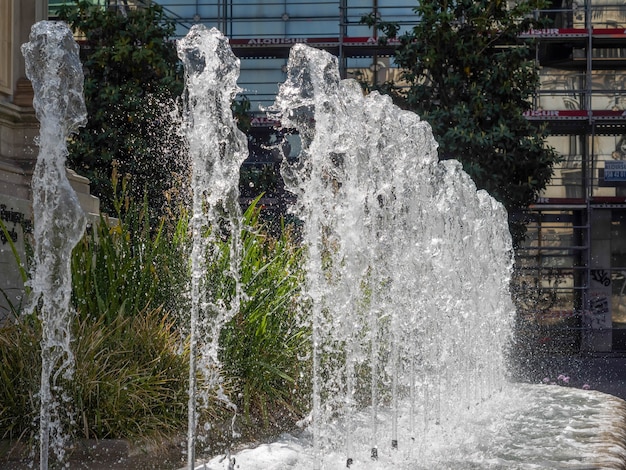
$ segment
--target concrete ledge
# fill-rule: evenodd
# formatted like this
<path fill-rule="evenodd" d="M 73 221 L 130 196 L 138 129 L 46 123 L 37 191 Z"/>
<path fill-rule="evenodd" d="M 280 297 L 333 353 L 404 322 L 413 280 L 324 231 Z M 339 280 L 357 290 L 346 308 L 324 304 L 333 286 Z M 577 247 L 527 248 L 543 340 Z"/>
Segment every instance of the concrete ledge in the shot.
<path fill-rule="evenodd" d="M 69 464 L 71 469 L 100 470 L 171 470 L 181 467 L 185 461 L 183 454 L 184 444 L 181 437 L 181 443 L 169 442 L 133 445 L 129 441 L 116 439 L 106 440 L 80 439 L 76 441 L 73 448 L 69 452 Z M 23 444 L 4 440 L 0 442 L 0 470 L 26 470 L 38 467 L 38 456 L 32 456 L 30 447 Z"/>
<path fill-rule="evenodd" d="M 89 179 L 79 175 L 70 169 L 67 169 L 67 175 L 70 183 L 77 195 L 82 208 L 88 214 L 98 216 L 100 211 L 99 198 L 96 197 L 90 194 Z"/>

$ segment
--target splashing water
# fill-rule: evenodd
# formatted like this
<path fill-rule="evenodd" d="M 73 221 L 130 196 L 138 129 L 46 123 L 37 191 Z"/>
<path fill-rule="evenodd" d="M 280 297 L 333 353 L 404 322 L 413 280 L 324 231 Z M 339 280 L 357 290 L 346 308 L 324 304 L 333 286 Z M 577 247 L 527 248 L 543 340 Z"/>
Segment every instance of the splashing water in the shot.
<path fill-rule="evenodd" d="M 59 379 L 69 380 L 73 374 L 74 358 L 70 348 L 72 312 L 70 305 L 71 287 L 70 263 L 72 250 L 83 234 L 86 226 L 86 217 L 68 180 L 65 167 L 67 153 L 66 138 L 86 123 L 86 110 L 83 98 L 83 76 L 78 47 L 69 28 L 64 23 L 43 21 L 32 27 L 28 43 L 21 46 L 26 62 L 26 73 L 34 88 L 33 105 L 40 123 L 39 152 L 32 179 L 34 234 L 34 267 L 30 286 L 32 293 L 30 309 L 38 312 L 42 327 L 41 353 L 42 363 L 40 398 L 40 469 L 48 469 L 49 447 L 53 449 L 58 460 L 63 462 L 66 437 L 61 426 L 59 414 L 63 412 L 62 403 L 65 399 Z"/>
<path fill-rule="evenodd" d="M 248 469 L 331 469 L 351 467 L 363 469 L 622 468 L 626 459 L 623 432 L 626 404 L 620 399 L 594 392 L 556 387 L 506 384 L 504 352 L 511 334 L 514 310 L 508 289 L 513 257 L 505 209 L 483 191 L 478 191 L 457 161 L 438 161 L 431 128 L 414 114 L 400 110 L 387 98 L 374 93 L 364 97 L 356 81 L 340 80 L 335 57 L 300 44 L 292 47 L 286 80 L 271 111 L 284 127 L 298 130 L 303 146 L 298 162 L 283 162 L 282 172 L 287 187 L 299 196 L 296 211 L 304 223 L 304 239 L 308 250 L 306 290 L 311 300 L 314 374 L 311 426 L 297 437 L 284 435 L 275 442 L 235 454 L 236 466 Z M 221 455 L 200 467 L 213 470 L 231 468 Z"/>
<path fill-rule="evenodd" d="M 626 408 L 623 400 L 601 393 L 556 386 L 532 385 L 518 385 L 498 394 L 459 417 L 455 427 L 432 426 L 422 437 L 427 441 L 423 444 L 416 440 L 412 448 L 382 449 L 378 460 L 372 460 L 367 453 L 368 416 L 359 412 L 355 417 L 354 439 L 357 452 L 354 456 L 353 468 L 364 470 L 477 470 L 496 469 L 500 470 L 611 469 L 623 469 L 626 461 L 626 449 L 624 445 L 624 416 Z M 248 470 L 298 470 L 319 468 L 320 462 L 312 452 L 310 438 L 305 432 L 297 436 L 285 434 L 274 442 L 238 452 L 234 457 L 238 468 Z M 345 448 L 327 448 L 323 456 L 322 468 L 333 469 L 346 468 Z M 218 457 L 197 468 L 201 470 L 228 470 L 223 457 Z M 391 433 L 391 421 L 389 413 L 381 413 L 379 427 L 381 432 Z M 400 432 L 409 432 L 408 417 L 405 413 L 399 421 Z"/>
<path fill-rule="evenodd" d="M 356 80 L 340 80 L 336 58 L 323 51 L 296 44 L 290 53 L 287 81 L 282 85 L 272 111 L 285 127 L 297 129 L 302 139 L 302 152 L 297 164 L 284 163 L 282 170 L 287 186 L 298 195 L 298 215 L 303 219 L 309 255 L 307 289 L 313 303 L 312 324 L 314 351 L 313 405 L 312 420 L 314 447 L 319 459 L 330 448 L 344 447 L 349 466 L 355 451 L 352 440 L 356 414 L 368 409 L 371 457 L 376 460 L 380 448 L 408 447 L 433 425 L 446 426 L 459 413 L 477 405 L 498 390 L 504 373 L 503 351 L 510 334 L 514 311 L 508 289 L 513 256 L 505 209 L 484 191 L 478 191 L 457 160 L 439 162 L 430 126 L 413 113 L 400 110 L 387 97 L 374 93 L 364 96 Z M 410 417 L 409 434 L 398 435 L 399 403 L 409 401 Z M 379 432 L 379 407 L 392 408 L 391 436 Z"/>
<path fill-rule="evenodd" d="M 190 338 L 190 374 L 188 448 L 188 465 L 192 470 L 195 459 L 195 448 L 199 433 L 198 406 L 205 405 L 209 399 L 207 393 L 217 389 L 217 397 L 228 402 L 223 392 L 219 375 L 218 342 L 221 328 L 238 310 L 241 291 L 238 279 L 240 252 L 241 213 L 238 198 L 239 169 L 248 154 L 246 136 L 238 129 L 230 108 L 232 100 L 239 89 L 236 84 L 239 73 L 239 61 L 232 52 L 225 37 L 215 28 L 209 30 L 201 25 L 194 25 L 186 37 L 177 42 L 178 54 L 185 67 L 186 89 L 186 106 L 185 125 L 192 165 L 193 213 L 191 223 L 193 233 Z M 222 255 L 219 240 L 230 238 L 230 263 L 225 274 L 235 282 L 234 298 L 225 299 L 220 296 L 220 287 L 207 282 L 207 267 L 217 264 Z M 199 392 L 196 376 L 198 370 L 203 374 L 205 394 Z"/>

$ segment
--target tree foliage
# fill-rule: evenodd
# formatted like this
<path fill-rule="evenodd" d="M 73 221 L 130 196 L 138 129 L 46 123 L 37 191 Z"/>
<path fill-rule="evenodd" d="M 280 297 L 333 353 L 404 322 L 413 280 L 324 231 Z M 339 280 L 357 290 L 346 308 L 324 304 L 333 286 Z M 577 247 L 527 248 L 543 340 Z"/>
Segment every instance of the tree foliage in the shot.
<path fill-rule="evenodd" d="M 84 94 L 88 112 L 88 123 L 69 145 L 68 163 L 74 169 L 91 180 L 92 192 L 100 198 L 103 211 L 113 212 L 111 178 L 113 163 L 117 162 L 119 172 L 131 176 L 130 194 L 140 201 L 145 192 L 152 212 L 158 215 L 165 201 L 165 192 L 169 191 L 185 167 L 180 157 L 184 142 L 178 131 L 175 102 L 183 91 L 183 80 L 174 42 L 169 40 L 174 31 L 174 24 L 165 16 L 161 7 L 153 3 L 141 8 L 119 11 L 98 6 L 83 0 L 76 0 L 73 4 L 60 7 L 59 18 L 67 22 L 80 39 L 85 76 Z"/>
<path fill-rule="evenodd" d="M 523 115 L 531 106 L 529 98 L 539 85 L 539 76 L 531 44 L 520 39 L 520 33 L 541 26 L 530 13 L 541 6 L 541 0 L 520 1 L 511 6 L 503 0 L 421 0 L 414 10 L 421 20 L 410 31 L 400 36 L 395 61 L 404 71 L 405 85 L 386 84 L 385 89 L 392 93 L 400 105 L 414 111 L 431 124 L 434 134 L 440 145 L 440 158 L 457 158 L 479 187 L 485 189 L 512 211 L 531 204 L 551 179 L 553 164 L 558 161 L 557 153 L 545 144 L 546 130 L 530 123 Z M 386 38 L 398 36 L 398 24 L 381 22 L 372 14 L 362 20 L 384 32 Z"/>

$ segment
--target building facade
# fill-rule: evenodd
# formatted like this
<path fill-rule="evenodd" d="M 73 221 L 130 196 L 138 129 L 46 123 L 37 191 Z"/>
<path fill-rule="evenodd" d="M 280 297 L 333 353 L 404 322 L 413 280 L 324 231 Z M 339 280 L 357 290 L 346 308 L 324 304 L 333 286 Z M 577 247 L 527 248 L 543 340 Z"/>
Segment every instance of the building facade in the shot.
<path fill-rule="evenodd" d="M 31 227 L 31 208 L 30 177 L 37 155 L 34 140 L 38 133 L 38 125 L 32 105 L 32 89 L 25 75 L 25 67 L 20 50 L 21 44 L 28 41 L 30 29 L 35 22 L 46 18 L 46 4 L 40 1 L 32 0 L 17 1 L 13 0 L 0 0 L 0 220 L 7 231 L 0 230 L 0 288 L 7 298 L 0 294 L 0 321 L 11 313 L 9 304 L 18 305 L 21 301 L 23 288 L 20 274 L 10 247 L 11 242 L 23 256 L 25 249 L 25 236 Z"/>
<path fill-rule="evenodd" d="M 526 271 L 526 283 L 543 290 L 543 305 L 534 312 L 535 320 L 548 327 L 545 342 L 562 342 L 561 346 L 593 352 L 626 351 L 626 87 L 626 3 L 605 0 L 565 1 L 556 8 L 536 13 L 552 18 L 553 28 L 528 32 L 527 37 L 536 41 L 537 60 L 541 67 L 541 86 L 533 100 L 533 108 L 527 118 L 547 125 L 551 133 L 548 141 L 562 156 L 562 163 L 557 166 L 551 183 L 528 214 L 531 231 L 525 250 L 519 252 L 518 264 Z"/>
<path fill-rule="evenodd" d="M 39 124 L 32 106 L 33 92 L 25 73 L 25 63 L 19 47 L 28 41 L 31 27 L 34 23 L 48 18 L 48 4 L 46 0 L 0 0 L 0 220 L 6 230 L 0 230 L 0 322 L 11 313 L 11 304 L 18 307 L 23 298 L 23 283 L 11 246 L 15 247 L 23 260 L 25 256 L 25 238 L 32 227 L 32 215 L 30 182 L 38 152 L 36 141 L 39 131 Z M 99 212 L 99 200 L 89 194 L 89 180 L 68 170 L 68 176 L 72 185 L 77 192 L 81 204 L 87 212 L 95 214 Z"/>

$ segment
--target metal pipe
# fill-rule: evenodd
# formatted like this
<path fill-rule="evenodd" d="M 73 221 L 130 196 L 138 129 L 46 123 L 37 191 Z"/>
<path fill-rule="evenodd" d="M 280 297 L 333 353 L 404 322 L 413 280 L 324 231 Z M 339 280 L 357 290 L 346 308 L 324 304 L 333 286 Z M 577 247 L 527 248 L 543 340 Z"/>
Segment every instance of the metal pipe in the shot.
<path fill-rule="evenodd" d="M 375 89 L 378 81 L 378 56 L 376 50 L 374 50 L 372 57 L 373 70 L 372 79 L 372 84 Z M 373 17 L 374 21 L 373 28 L 373 39 L 377 42 L 377 33 L 378 13 L 379 15 L 378 8 L 378 0 L 373 0 Z"/>

